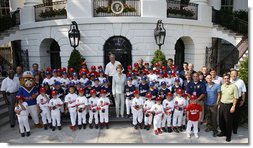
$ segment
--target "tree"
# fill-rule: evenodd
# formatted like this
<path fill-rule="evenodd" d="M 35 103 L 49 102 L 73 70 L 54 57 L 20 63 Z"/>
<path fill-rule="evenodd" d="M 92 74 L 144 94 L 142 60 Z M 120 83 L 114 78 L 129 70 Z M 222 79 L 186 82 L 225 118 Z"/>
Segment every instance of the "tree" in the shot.
<path fill-rule="evenodd" d="M 154 56 L 151 62 L 153 65 L 158 62 L 161 61 L 162 61 L 163 65 L 166 65 L 167 63 L 166 57 L 162 51 L 160 50 L 156 50 L 154 54 Z"/>
<path fill-rule="evenodd" d="M 239 78 L 243 80 L 245 83 L 245 84 L 248 91 L 248 57 L 246 57 L 240 64 L 239 74 Z M 241 113 L 240 118 L 239 120 L 241 124 L 247 122 L 248 122 L 248 93 L 246 93 L 245 101 L 244 105 L 241 109 Z"/>
<path fill-rule="evenodd" d="M 76 72 L 80 72 L 79 71 L 81 67 L 81 62 L 83 61 L 83 57 L 82 56 L 78 50 L 74 49 L 71 53 L 70 57 L 68 61 L 68 68 L 74 68 L 75 73 Z"/>

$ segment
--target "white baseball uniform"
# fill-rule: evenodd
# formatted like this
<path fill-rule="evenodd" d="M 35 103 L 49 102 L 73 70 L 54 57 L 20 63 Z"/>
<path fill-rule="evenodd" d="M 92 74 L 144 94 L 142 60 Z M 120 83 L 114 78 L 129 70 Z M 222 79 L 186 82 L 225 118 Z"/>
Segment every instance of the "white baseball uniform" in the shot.
<path fill-rule="evenodd" d="M 137 125 L 137 121 L 140 123 L 142 123 L 143 117 L 143 108 L 144 102 L 142 97 L 136 98 L 137 97 L 133 98 L 132 102 L 132 106 L 133 122 L 132 121 L 133 125 Z M 138 110 L 137 108 L 136 110 L 136 106 L 139 106 Z"/>
<path fill-rule="evenodd" d="M 15 107 L 15 111 L 22 111 L 18 114 L 16 114 L 18 119 L 20 131 L 20 133 L 24 133 L 26 129 L 26 132 L 30 132 L 30 128 L 28 120 L 28 113 L 26 109 L 28 108 L 28 104 L 25 102 L 23 102 L 22 105 L 24 106 L 25 110 L 22 109 L 21 105 L 19 105 Z"/>
<path fill-rule="evenodd" d="M 179 126 L 183 125 L 182 124 L 183 113 L 184 109 L 186 106 L 186 102 L 184 98 L 182 97 L 178 97 L 177 95 L 174 99 L 174 108 L 173 121 L 173 125 L 174 127 Z"/>
<path fill-rule="evenodd" d="M 76 95 L 78 94 L 72 93 L 74 94 L 68 93 L 65 97 L 65 101 L 63 102 L 68 103 L 68 110 L 70 114 L 70 117 L 72 126 L 75 126 L 76 124 L 76 119 L 77 115 L 76 108 L 76 100 L 78 96 Z"/>
<path fill-rule="evenodd" d="M 173 100 L 169 101 L 170 100 L 165 99 L 162 104 L 164 109 L 164 117 L 162 121 L 162 127 L 165 127 L 166 121 L 167 123 L 167 127 L 171 127 L 171 120 L 172 112 L 174 109 L 174 102 Z"/>
<path fill-rule="evenodd" d="M 152 112 L 156 112 L 155 113 L 153 121 L 154 130 L 160 129 L 161 128 L 162 116 L 164 114 L 164 110 L 162 104 L 158 105 L 159 104 L 154 104 L 151 109 Z"/>
<path fill-rule="evenodd" d="M 55 127 L 57 123 L 57 126 L 61 126 L 61 122 L 60 111 L 60 106 L 64 104 L 63 103 L 60 98 L 52 98 L 49 102 L 49 106 L 51 109 L 52 125 L 53 126 Z M 53 109 L 54 105 L 55 107 L 57 108 Z"/>
<path fill-rule="evenodd" d="M 84 96 L 80 97 L 82 96 L 78 96 L 76 99 L 76 105 L 78 106 L 77 109 L 78 121 L 78 125 L 86 124 L 86 116 L 87 112 L 86 107 L 87 109 L 88 102 L 87 98 Z M 79 109 L 82 109 L 82 112 L 79 112 Z"/>
<path fill-rule="evenodd" d="M 109 121 L 109 113 L 108 115 L 109 111 L 109 107 L 110 101 L 108 97 L 102 98 L 101 96 L 98 100 L 97 104 L 100 109 L 99 111 L 100 119 L 100 123 L 105 123 L 103 122 L 108 123 Z M 104 112 L 102 111 L 103 109 L 104 111 Z"/>
<path fill-rule="evenodd" d="M 39 104 L 40 109 L 42 112 L 40 114 L 42 118 L 42 121 L 44 125 L 49 123 L 50 125 L 51 123 L 51 113 L 50 111 L 48 101 L 49 103 L 49 96 L 46 94 L 45 94 L 47 97 L 44 96 L 40 94 L 41 95 L 38 95 L 36 99 L 37 101 L 38 106 Z"/>
<path fill-rule="evenodd" d="M 90 99 L 89 97 L 89 101 L 88 104 L 90 105 L 89 114 L 90 115 L 89 118 L 89 124 L 92 124 L 93 118 L 95 118 L 95 124 L 98 124 L 98 114 L 97 107 L 97 103 L 99 99 L 98 97 L 93 98 L 92 96 Z M 91 111 L 94 109 L 97 111 L 95 112 Z"/>
<path fill-rule="evenodd" d="M 146 100 L 144 104 L 144 117 L 145 115 L 144 120 L 144 124 L 147 125 L 151 125 L 152 121 L 152 119 L 153 115 L 151 113 L 148 118 L 147 116 L 146 118 L 146 112 L 150 112 L 152 107 L 154 104 L 155 103 L 151 100 Z"/>

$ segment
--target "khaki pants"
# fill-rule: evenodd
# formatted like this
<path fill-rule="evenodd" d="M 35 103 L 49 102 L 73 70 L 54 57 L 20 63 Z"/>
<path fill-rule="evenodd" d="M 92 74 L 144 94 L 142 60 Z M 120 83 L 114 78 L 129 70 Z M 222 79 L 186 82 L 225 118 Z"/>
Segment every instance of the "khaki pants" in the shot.
<path fill-rule="evenodd" d="M 124 102 L 125 98 L 124 100 L 124 94 L 116 94 L 115 102 L 116 112 L 116 116 L 119 117 L 119 113 L 121 116 L 124 116 Z"/>

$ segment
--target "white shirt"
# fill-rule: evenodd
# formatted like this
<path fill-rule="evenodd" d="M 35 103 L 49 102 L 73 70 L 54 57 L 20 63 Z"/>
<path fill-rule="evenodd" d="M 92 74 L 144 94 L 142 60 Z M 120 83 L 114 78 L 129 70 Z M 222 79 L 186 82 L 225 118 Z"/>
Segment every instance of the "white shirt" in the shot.
<path fill-rule="evenodd" d="M 165 78 L 165 81 L 168 87 L 171 87 L 174 83 L 174 79 L 172 78 Z"/>
<path fill-rule="evenodd" d="M 182 108 L 186 107 L 187 103 L 187 101 L 182 97 L 178 97 L 177 95 L 174 99 L 174 107 L 178 106 L 179 107 L 184 107 Z"/>
<path fill-rule="evenodd" d="M 90 79 L 87 78 L 83 79 L 85 78 L 81 78 L 79 81 L 83 84 L 84 84 Z"/>
<path fill-rule="evenodd" d="M 105 72 L 105 74 L 109 76 L 113 76 L 117 74 L 116 68 L 119 64 L 120 65 L 122 64 L 118 61 L 114 61 L 116 62 L 113 64 L 110 62 L 106 65 Z"/>
<path fill-rule="evenodd" d="M 92 96 L 91 98 L 89 98 L 88 104 L 89 104 L 91 109 L 98 107 L 97 106 L 97 105 L 99 98 L 97 97 L 93 98 Z"/>
<path fill-rule="evenodd" d="M 25 102 L 22 103 L 22 104 L 26 110 L 22 110 L 22 109 L 21 105 L 19 105 L 15 107 L 15 111 L 21 111 L 20 114 L 16 114 L 18 118 L 19 117 L 24 116 L 28 116 L 28 114 L 27 110 L 28 104 Z"/>
<path fill-rule="evenodd" d="M 78 96 L 76 99 L 76 105 L 78 105 L 78 108 L 83 108 L 88 105 L 88 101 L 86 97 L 84 96 L 80 97 L 82 96 Z"/>
<path fill-rule="evenodd" d="M 64 84 L 68 85 L 70 81 L 68 78 L 61 78 L 60 82 L 63 84 L 66 83 Z"/>
<path fill-rule="evenodd" d="M 158 76 L 155 74 L 148 74 L 147 76 L 149 81 L 157 81 Z"/>
<path fill-rule="evenodd" d="M 243 92 L 244 93 L 247 91 L 246 88 L 244 81 L 238 78 L 234 81 L 231 79 L 231 83 L 233 83 L 237 86 L 238 90 L 238 96 L 241 97 Z"/>
<path fill-rule="evenodd" d="M 118 74 L 114 75 L 112 81 L 112 93 L 113 95 L 118 94 L 120 94 L 124 93 L 124 87 L 126 83 L 126 75 L 122 73 L 120 77 L 119 76 Z"/>
<path fill-rule="evenodd" d="M 98 100 L 97 105 L 101 107 L 101 109 L 104 108 L 104 109 L 108 109 L 109 107 L 109 105 L 105 105 L 106 103 L 110 104 L 110 101 L 108 97 L 102 98 L 101 96 Z"/>
<path fill-rule="evenodd" d="M 18 91 L 20 86 L 19 79 L 16 77 L 15 77 L 12 79 L 11 79 L 9 77 L 5 78 L 2 82 L 1 87 L 1 91 L 9 92 L 10 93 L 14 93 Z"/>
<path fill-rule="evenodd" d="M 60 82 L 61 80 L 61 78 L 57 76 L 58 77 L 54 77 L 54 76 L 50 78 L 49 85 L 53 85 L 55 82 L 56 81 Z"/>
<path fill-rule="evenodd" d="M 64 102 L 67 103 L 68 103 L 68 107 L 71 108 L 75 107 L 76 103 L 76 100 L 78 96 L 76 95 L 78 94 L 72 93 L 74 94 L 68 93 L 65 97 L 65 98 Z"/>
<path fill-rule="evenodd" d="M 220 87 L 223 83 L 223 78 L 218 76 L 216 76 L 215 79 L 212 80 L 213 82 L 220 85 Z"/>
<path fill-rule="evenodd" d="M 150 100 L 146 100 L 144 104 L 144 108 L 146 111 L 150 111 L 153 105 L 154 105 L 154 101 Z"/>
<path fill-rule="evenodd" d="M 173 100 L 170 101 L 166 99 L 165 100 L 164 99 L 162 104 L 163 106 L 165 111 L 170 112 L 172 112 L 174 108 L 174 104 Z"/>
<path fill-rule="evenodd" d="M 41 110 L 45 110 L 49 109 L 48 107 L 49 103 L 48 105 L 49 100 L 49 96 L 46 94 L 45 94 L 48 98 L 48 99 L 40 94 L 41 95 L 38 95 L 36 99 L 37 103 L 39 106 Z"/>
<path fill-rule="evenodd" d="M 98 77 L 99 81 L 99 85 L 103 86 L 101 85 L 103 85 L 103 81 L 107 79 L 104 77 Z"/>
<path fill-rule="evenodd" d="M 162 116 L 164 112 L 163 106 L 160 104 L 161 105 L 155 104 L 154 104 L 151 109 L 151 111 L 154 111 L 155 113 L 155 117 L 162 117 Z"/>
<path fill-rule="evenodd" d="M 50 79 L 52 78 L 44 78 L 42 82 L 42 84 L 47 83 L 50 85 Z"/>
<path fill-rule="evenodd" d="M 49 107 L 53 107 L 56 106 L 56 109 L 54 110 L 50 110 L 53 111 L 60 111 L 60 107 L 56 105 L 62 105 L 63 103 L 60 98 L 52 98 L 49 102 Z"/>
<path fill-rule="evenodd" d="M 132 109 L 135 110 L 136 110 L 135 107 L 137 104 L 140 108 L 141 105 L 144 105 L 144 101 L 142 97 L 136 98 L 135 96 L 132 101 Z M 138 109 L 138 111 L 139 111 L 139 110 Z"/>

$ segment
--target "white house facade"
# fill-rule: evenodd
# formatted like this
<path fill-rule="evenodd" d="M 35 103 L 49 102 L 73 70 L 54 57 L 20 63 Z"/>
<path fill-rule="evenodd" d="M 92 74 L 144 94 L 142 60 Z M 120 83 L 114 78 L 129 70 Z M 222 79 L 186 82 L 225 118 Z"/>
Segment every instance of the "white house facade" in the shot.
<path fill-rule="evenodd" d="M 50 7 L 43 5 L 44 0 L 10 0 L 11 11 L 20 8 L 20 24 L 18 30 L 6 37 L 0 40 L 0 44 L 16 40 L 21 40 L 21 50 L 28 50 L 29 56 L 29 67 L 34 63 L 39 63 L 40 68 L 57 67 L 53 62 L 58 61 L 61 67 L 67 67 L 68 59 L 73 48 L 70 45 L 68 35 L 69 27 L 72 21 L 76 21 L 81 34 L 80 43 L 77 48 L 86 60 L 88 67 L 92 65 L 105 65 L 108 61 L 106 55 L 110 52 L 116 52 L 120 59 L 128 62 L 124 64 L 132 64 L 140 58 L 149 63 L 158 47 L 155 42 L 154 35 L 154 30 L 158 20 L 162 20 L 166 31 L 165 44 L 161 46 L 161 50 L 165 53 L 166 58 L 176 58 L 175 54 L 180 54 L 181 59 L 174 59 L 180 63 L 184 62 L 193 63 L 196 69 L 199 69 L 206 64 L 206 49 L 212 47 L 212 38 L 222 38 L 235 46 L 241 41 L 240 37 L 219 30 L 212 22 L 212 8 L 219 10 L 221 7 L 221 0 L 190 0 L 190 4 L 181 9 L 190 10 L 191 14 L 188 16 L 182 16 L 174 14 L 167 14 L 168 9 L 180 8 L 180 2 L 176 1 L 158 0 L 112 0 L 112 2 L 117 1 L 124 3 L 129 7 L 133 7 L 134 11 L 123 12 L 119 14 L 109 13 L 103 10 L 97 11 L 100 6 L 108 6 L 108 0 L 70 0 L 64 1 L 54 0 Z M 67 13 L 66 17 L 62 17 L 47 19 L 47 17 L 40 17 L 42 12 L 46 9 L 62 9 L 65 8 Z M 239 3 L 234 7 L 238 10 L 247 10 L 247 0 L 237 0 Z M 180 39 L 183 44 L 184 48 L 183 52 L 178 52 L 175 48 Z M 57 47 L 57 50 L 52 49 Z"/>

